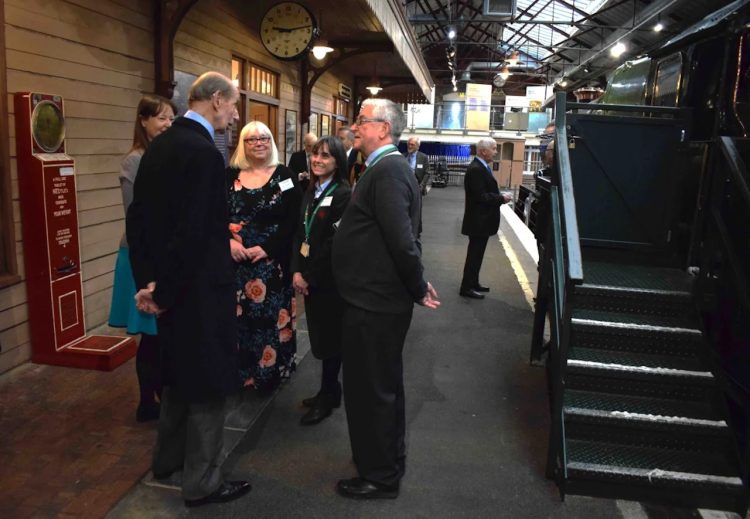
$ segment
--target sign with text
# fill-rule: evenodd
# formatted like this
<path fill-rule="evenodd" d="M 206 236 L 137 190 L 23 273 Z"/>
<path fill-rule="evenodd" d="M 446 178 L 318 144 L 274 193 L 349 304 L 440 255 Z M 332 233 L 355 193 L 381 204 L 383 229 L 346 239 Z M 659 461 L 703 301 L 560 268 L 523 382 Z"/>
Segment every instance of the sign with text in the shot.
<path fill-rule="evenodd" d="M 467 83 L 466 90 L 465 104 L 466 112 L 466 129 L 479 130 L 489 130 L 490 124 L 490 112 L 492 85 Z"/>

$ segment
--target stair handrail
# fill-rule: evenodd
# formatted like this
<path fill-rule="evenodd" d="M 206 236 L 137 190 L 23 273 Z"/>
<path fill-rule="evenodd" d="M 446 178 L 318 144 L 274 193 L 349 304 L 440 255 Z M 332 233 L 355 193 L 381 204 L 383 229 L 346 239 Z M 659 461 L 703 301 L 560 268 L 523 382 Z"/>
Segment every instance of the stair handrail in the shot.
<path fill-rule="evenodd" d="M 568 143 L 566 123 L 566 103 L 565 92 L 556 94 L 555 113 L 555 162 L 550 189 L 550 207 L 551 225 L 548 232 L 540 274 L 540 292 L 549 290 L 548 295 L 539 297 L 535 315 L 534 337 L 532 341 L 532 357 L 539 348 L 533 344 L 541 342 L 541 335 L 548 309 L 551 335 L 549 350 L 549 360 L 551 387 L 551 424 L 548 448 L 547 477 L 556 478 L 561 489 L 567 477 L 567 456 L 564 437 L 563 396 L 572 314 L 571 303 L 574 286 L 582 283 L 584 276 Z"/>

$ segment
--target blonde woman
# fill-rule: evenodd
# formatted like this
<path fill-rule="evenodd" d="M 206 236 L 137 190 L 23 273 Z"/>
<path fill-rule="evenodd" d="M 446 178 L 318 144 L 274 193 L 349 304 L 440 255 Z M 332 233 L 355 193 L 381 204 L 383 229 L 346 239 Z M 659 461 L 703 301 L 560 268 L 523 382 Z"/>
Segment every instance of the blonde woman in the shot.
<path fill-rule="evenodd" d="M 230 214 L 230 244 L 232 257 L 237 264 L 235 279 L 237 299 L 238 339 L 240 359 L 240 375 L 243 385 L 267 392 L 272 390 L 293 371 L 296 346 L 294 293 L 292 287 L 292 276 L 289 268 L 293 235 L 295 231 L 302 195 L 293 172 L 278 161 L 278 151 L 269 128 L 260 121 L 249 122 L 241 131 L 238 146 L 232 157 L 228 171 L 228 195 Z"/>

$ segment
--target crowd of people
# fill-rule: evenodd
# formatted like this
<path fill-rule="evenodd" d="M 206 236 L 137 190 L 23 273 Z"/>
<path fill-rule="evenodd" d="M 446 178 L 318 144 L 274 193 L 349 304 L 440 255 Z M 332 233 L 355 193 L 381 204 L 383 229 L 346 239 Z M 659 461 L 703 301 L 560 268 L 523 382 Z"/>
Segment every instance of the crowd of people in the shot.
<path fill-rule="evenodd" d="M 126 232 L 118 255 L 110 323 L 142 336 L 136 364 L 141 394 L 137 420 L 159 419 L 152 465 L 153 477 L 160 480 L 182 471 L 182 493 L 186 506 L 228 501 L 242 496 L 252 488 L 247 481 L 226 481 L 221 465 L 222 436 L 227 398 L 243 388 L 268 395 L 296 369 L 296 293 L 304 298 L 312 354 L 323 362 L 320 390 L 302 403 L 308 409 L 299 421 L 305 426 L 319 423 L 344 401 L 356 476 L 340 480 L 335 488 L 343 497 L 361 498 L 396 498 L 405 465 L 405 416 L 402 352 L 415 303 L 434 309 L 440 305 L 436 291 L 424 277 L 419 236 L 421 221 L 420 184 L 427 168 L 419 157 L 405 158 L 396 147 L 407 122 L 400 106 L 386 99 L 364 100 L 355 123 L 319 140 L 313 133 L 304 136 L 304 149 L 290 157 L 289 168 L 281 163 L 271 129 L 256 120 L 243 127 L 228 168 L 214 143 L 214 132 L 224 130 L 237 116 L 238 91 L 229 78 L 213 71 L 201 75 L 190 88 L 187 113 L 176 119 L 172 102 L 157 96 L 145 95 L 138 108 L 132 149 L 124 159 L 120 176 L 126 213 Z M 338 381 L 343 365 L 343 385 Z"/>

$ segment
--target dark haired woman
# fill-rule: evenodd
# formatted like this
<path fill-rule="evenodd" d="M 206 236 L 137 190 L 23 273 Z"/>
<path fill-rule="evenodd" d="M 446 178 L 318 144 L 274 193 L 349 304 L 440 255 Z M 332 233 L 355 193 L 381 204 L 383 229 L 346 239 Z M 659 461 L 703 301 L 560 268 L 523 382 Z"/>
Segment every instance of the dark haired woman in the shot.
<path fill-rule="evenodd" d="M 312 178 L 302 202 L 299 226 L 295 238 L 292 261 L 293 285 L 297 293 L 305 295 L 305 308 L 311 349 L 315 357 L 322 360 L 322 378 L 320 391 L 314 397 L 303 400 L 303 405 L 310 408 L 301 419 L 301 425 L 317 424 L 332 413 L 333 408 L 341 406 L 341 387 L 338 377 L 341 366 L 341 323 L 342 301 L 335 287 L 332 272 L 330 251 L 336 224 L 340 219 L 350 199 L 351 191 L 347 179 L 347 159 L 342 143 L 336 137 L 322 137 L 313 147 L 311 164 Z"/>
<path fill-rule="evenodd" d="M 129 334 L 142 334 L 136 357 L 136 368 L 140 392 L 140 400 L 136 414 L 137 421 L 142 422 L 157 419 L 159 415 L 159 405 L 156 399 L 161 393 L 160 357 L 155 316 L 138 311 L 135 306 L 134 296 L 136 291 L 128 253 L 128 244 L 123 233 L 116 262 L 112 299 L 109 320 L 110 326 L 126 328 Z M 131 149 L 122 161 L 119 175 L 125 215 L 133 198 L 133 187 L 141 159 L 151 140 L 171 126 L 176 110 L 171 101 L 157 95 L 145 94 L 138 104 Z"/>

